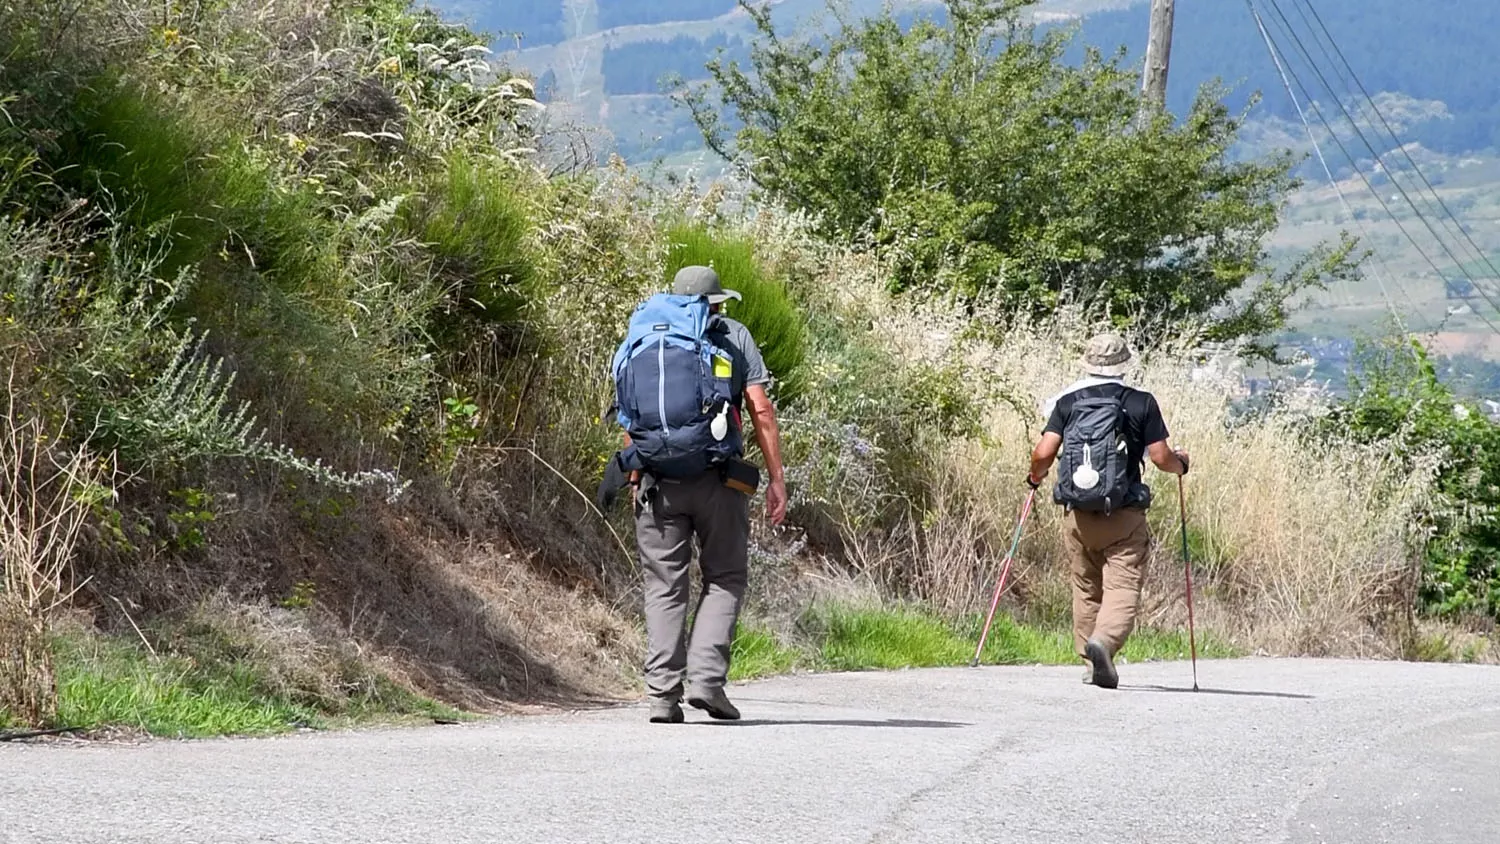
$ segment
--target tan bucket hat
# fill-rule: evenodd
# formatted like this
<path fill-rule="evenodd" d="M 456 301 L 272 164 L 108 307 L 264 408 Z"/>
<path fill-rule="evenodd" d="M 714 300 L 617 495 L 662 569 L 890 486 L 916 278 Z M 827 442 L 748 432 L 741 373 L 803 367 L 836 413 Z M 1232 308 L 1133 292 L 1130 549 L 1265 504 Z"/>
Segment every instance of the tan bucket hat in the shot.
<path fill-rule="evenodd" d="M 1124 375 L 1129 369 L 1133 356 L 1128 344 L 1123 337 L 1114 333 L 1104 333 L 1089 339 L 1084 356 L 1084 364 L 1087 374 L 1108 377 L 1118 377 Z"/>

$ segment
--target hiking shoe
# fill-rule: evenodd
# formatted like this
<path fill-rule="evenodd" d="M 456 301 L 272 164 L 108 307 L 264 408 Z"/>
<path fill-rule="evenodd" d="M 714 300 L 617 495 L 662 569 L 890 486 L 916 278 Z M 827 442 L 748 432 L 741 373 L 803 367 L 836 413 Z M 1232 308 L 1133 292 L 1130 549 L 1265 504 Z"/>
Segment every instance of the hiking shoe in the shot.
<path fill-rule="evenodd" d="M 722 687 L 715 687 L 710 689 L 696 690 L 689 694 L 687 702 L 690 706 L 707 712 L 712 718 L 720 720 L 740 720 L 740 711 L 729 701 Z"/>
<path fill-rule="evenodd" d="M 1093 683 L 1094 670 L 1091 664 L 1090 665 L 1086 665 L 1082 680 L 1083 684 L 1088 685 L 1094 684 Z"/>
<path fill-rule="evenodd" d="M 658 699 L 651 701 L 649 723 L 660 723 L 675 724 L 684 722 L 684 713 L 678 702 L 674 700 Z"/>
<path fill-rule="evenodd" d="M 1090 639 L 1086 645 L 1086 654 L 1092 665 L 1092 684 L 1098 687 L 1112 689 L 1118 686 L 1118 675 L 1115 669 L 1110 655 L 1105 647 L 1097 641 Z"/>

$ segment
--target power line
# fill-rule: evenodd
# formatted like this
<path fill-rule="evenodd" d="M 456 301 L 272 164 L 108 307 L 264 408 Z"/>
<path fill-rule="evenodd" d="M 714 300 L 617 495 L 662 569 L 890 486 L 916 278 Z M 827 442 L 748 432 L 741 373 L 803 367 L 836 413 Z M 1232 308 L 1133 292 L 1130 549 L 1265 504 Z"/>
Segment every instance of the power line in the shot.
<path fill-rule="evenodd" d="M 1312 35 L 1312 39 L 1322 57 L 1332 68 L 1333 75 L 1337 78 L 1348 97 L 1357 101 L 1361 98 L 1355 93 L 1358 82 L 1347 62 L 1339 63 L 1334 56 L 1334 51 L 1339 50 L 1327 28 L 1323 29 L 1324 38 L 1320 38 L 1314 28 L 1314 24 L 1307 12 L 1308 5 L 1304 3 L 1300 4 L 1293 0 L 1289 0 L 1298 13 L 1303 24 Z M 1384 120 L 1384 115 L 1370 97 L 1365 96 L 1362 103 L 1357 104 L 1357 111 L 1360 117 L 1364 117 L 1364 104 L 1368 104 L 1385 126 L 1393 147 L 1399 149 L 1402 145 L 1401 140 Z M 1424 196 L 1423 199 L 1432 211 L 1437 212 L 1436 206 L 1432 205 L 1431 200 Z M 1386 138 L 1381 137 L 1381 143 L 1385 144 Z M 1336 91 L 1334 96 L 1340 96 Z M 1329 50 L 1331 43 L 1333 50 Z M 1372 122 L 1371 129 L 1375 128 Z"/>
<path fill-rule="evenodd" d="M 1278 0 L 1265 0 L 1278 18 L 1285 33 L 1292 39 L 1304 61 L 1317 77 L 1327 91 L 1355 134 L 1363 144 L 1377 164 L 1389 174 L 1391 169 L 1332 86 L 1281 8 Z M 1432 235 L 1450 259 L 1462 270 L 1463 260 L 1457 256 L 1401 183 L 1392 176 L 1392 185 Z M 1350 162 L 1357 168 L 1356 159 L 1350 155 Z M 1433 265 L 1434 272 L 1441 275 L 1439 268 Z M 1491 305 L 1500 309 L 1492 300 Z"/>
<path fill-rule="evenodd" d="M 1331 66 L 1334 74 L 1349 97 L 1357 102 L 1360 98 L 1355 92 L 1355 86 L 1360 82 L 1347 61 L 1337 62 L 1329 45 L 1342 57 L 1342 53 L 1326 27 L 1322 28 L 1323 38 L 1318 37 L 1318 33 L 1314 29 L 1314 24 L 1308 14 L 1309 3 L 1299 3 L 1291 0 L 1293 7 L 1297 11 L 1302 22 L 1312 34 L 1312 39 L 1324 60 Z M 1387 134 L 1393 147 L 1404 151 L 1402 142 L 1386 121 L 1383 113 L 1370 96 L 1366 95 L 1363 102 L 1356 106 L 1360 117 L 1364 117 L 1364 103 L 1368 104 L 1387 129 Z M 1432 213 L 1439 213 L 1438 209 L 1427 196 L 1422 198 Z M 1394 183 L 1396 180 L 1395 171 L 1387 168 L 1387 175 Z M 1420 176 L 1421 172 L 1408 154 L 1407 159 Z M 1386 138 L 1382 136 L 1380 140 L 1383 146 L 1386 142 Z M 1332 92 L 1335 97 L 1342 96 L 1337 92 Z M 1443 222 L 1452 222 L 1446 218 Z"/>
<path fill-rule="evenodd" d="M 1294 68 L 1288 62 L 1286 69 L 1297 88 L 1301 90 L 1313 112 L 1340 150 L 1351 163 L 1353 169 L 1383 209 L 1435 274 L 1441 276 L 1441 272 L 1436 263 L 1401 220 L 1392 210 L 1382 194 L 1375 187 L 1368 177 L 1358 165 L 1357 160 L 1348 149 L 1343 140 L 1333 128 L 1327 117 L 1317 105 L 1308 88 Z M 1500 330 L 1481 312 L 1476 309 L 1475 314 L 1499 335 Z M 1317 73 L 1317 68 L 1312 63 L 1304 45 L 1301 45 L 1303 58 Z M 1398 283 L 1398 288 L 1416 312 L 1416 305 Z M 1476 289 L 1490 302 L 1486 293 L 1476 285 Z M 1295 32 L 1290 32 L 1291 37 L 1300 45 L 1300 40 L 1296 39 Z M 1414 207 L 1414 211 L 1421 217 L 1420 211 Z M 1253 12 L 1255 8 L 1252 1 L 1251 7 Z M 1274 51 L 1281 49 L 1273 46 Z M 1368 148 L 1368 139 L 1364 139 Z M 1282 25 L 1286 24 L 1284 16 Z M 1441 238 L 1438 243 L 1442 245 Z M 1349 117 L 1346 110 L 1345 116 Z M 1490 305 L 1494 306 L 1493 300 Z"/>
<path fill-rule="evenodd" d="M 1444 213 L 1451 219 L 1456 229 L 1472 250 L 1488 268 L 1494 278 L 1500 279 L 1500 271 L 1473 239 L 1462 222 L 1450 209 L 1412 157 L 1406 146 L 1402 144 L 1384 114 L 1374 102 L 1366 87 L 1359 78 L 1314 6 L 1307 0 L 1302 0 L 1303 5 L 1311 15 L 1359 90 L 1406 159 Z"/>
<path fill-rule="evenodd" d="M 1376 162 L 1389 171 L 1380 155 L 1338 96 L 1322 71 L 1312 59 L 1310 52 L 1285 15 L 1276 0 L 1265 0 L 1280 21 L 1283 31 L 1291 38 L 1303 60 L 1329 92 L 1340 111 Z M 1392 211 L 1389 205 L 1359 167 L 1357 161 L 1327 121 L 1311 96 L 1306 96 L 1323 123 L 1379 203 L 1439 278 L 1443 276 L 1442 271 Z M 1443 250 L 1490 306 L 1500 313 L 1500 305 L 1463 270 L 1464 261 L 1456 256 L 1427 217 L 1412 199 L 1405 187 L 1393 179 L 1392 184 Z M 1495 334 L 1500 334 L 1500 330 L 1488 318 L 1480 316 Z M 1291 76 L 1307 95 L 1307 89 L 1293 69 Z"/>
<path fill-rule="evenodd" d="M 1413 171 L 1422 181 L 1430 195 L 1422 197 L 1429 209 L 1445 222 L 1450 224 L 1468 244 L 1477 260 L 1474 264 L 1489 263 L 1484 253 L 1469 237 L 1464 225 L 1448 207 L 1408 150 L 1360 79 L 1320 16 L 1309 0 L 1304 0 L 1299 4 L 1292 1 L 1303 23 L 1313 35 L 1313 40 L 1325 61 L 1332 66 L 1335 74 L 1346 92 L 1356 101 L 1363 96 L 1363 101 L 1379 120 L 1393 147 L 1401 152 Z M 1458 290 L 1444 277 L 1445 292 L 1459 292 L 1467 303 L 1472 305 L 1471 295 Z M 1460 265 L 1458 269 L 1472 288 L 1480 288 L 1479 282 Z M 1443 330 L 1455 314 L 1451 308 L 1439 322 L 1434 333 Z M 1396 180 L 1395 170 L 1386 169 L 1393 184 Z M 1323 38 L 1314 30 L 1314 17 Z M 1364 106 L 1360 105 L 1359 110 L 1363 117 Z M 1386 143 L 1386 137 L 1381 137 L 1382 144 Z"/>
<path fill-rule="evenodd" d="M 1343 88 L 1352 98 L 1358 100 L 1360 96 L 1384 127 L 1393 147 L 1402 152 L 1412 170 L 1422 181 L 1431 197 L 1423 197 L 1429 209 L 1443 217 L 1445 222 L 1451 223 L 1461 237 L 1467 238 L 1467 233 L 1462 223 L 1443 202 L 1440 196 L 1406 148 L 1402 141 L 1362 82 L 1310 0 L 1291 0 L 1302 22 L 1312 34 L 1322 58 L 1330 65 Z M 1450 308 L 1433 331 L 1433 336 L 1443 330 L 1455 314 Z M 1455 289 L 1446 278 L 1442 278 L 1445 292 L 1460 292 L 1466 303 L 1472 305 L 1471 296 Z M 1479 288 L 1478 280 L 1460 266 L 1459 271 L 1473 288 Z M 1469 239 L 1469 245 L 1480 261 L 1485 261 L 1485 254 Z M 1387 175 L 1396 183 L 1395 171 L 1387 168 Z M 1314 19 L 1322 37 L 1314 29 Z M 1359 109 L 1362 117 L 1364 109 L 1362 104 Z M 1385 136 L 1380 141 L 1385 144 Z"/>
<path fill-rule="evenodd" d="M 1325 173 L 1338 195 L 1341 203 L 1346 211 L 1355 222 L 1366 243 L 1370 243 L 1374 240 L 1368 230 L 1358 216 L 1354 213 L 1336 179 L 1333 175 L 1309 124 L 1305 114 L 1297 102 L 1297 98 L 1286 80 L 1285 71 L 1281 71 L 1283 84 L 1288 87 L 1288 92 L 1309 135 L 1309 139 L 1317 152 Z M 1392 281 L 1407 303 L 1420 318 L 1416 303 L 1406 291 L 1396 280 L 1396 274 L 1391 271 L 1380 252 L 1371 247 L 1371 251 L 1380 267 Z M 1315 37 L 1314 41 L 1317 45 L 1322 56 L 1329 64 L 1334 65 L 1333 69 L 1341 84 L 1352 94 L 1353 88 L 1345 77 L 1343 70 L 1335 63 L 1332 56 L 1322 40 Z M 1267 41 L 1268 50 L 1272 52 L 1273 61 L 1277 62 L 1278 70 L 1281 70 L 1280 62 L 1277 58 L 1274 46 L 1270 40 L 1270 36 L 1265 29 L 1265 25 L 1256 9 L 1247 1 L 1247 5 L 1251 5 L 1251 10 L 1261 31 L 1262 35 Z M 1442 331 L 1454 315 L 1453 310 L 1449 308 L 1447 312 L 1435 327 L 1431 327 L 1429 333 L 1433 336 Z M 1309 29 L 1313 27 L 1301 5 L 1296 7 L 1304 23 Z M 1392 131 L 1392 141 L 1400 147 L 1400 141 Z M 1390 298 L 1382 283 L 1382 292 L 1390 305 Z M 1379 108 L 1370 100 L 1370 107 L 1380 115 Z M 1329 43 L 1333 43 L 1331 34 L 1325 29 L 1324 34 L 1328 37 Z M 1445 291 L 1453 289 L 1444 278 Z M 1357 165 L 1350 156 L 1350 163 L 1357 171 Z M 1376 275 L 1377 282 L 1381 282 L 1380 275 Z M 1400 326 L 1400 319 L 1396 316 L 1398 327 Z M 1348 68 L 1347 61 L 1343 67 Z M 1471 285 L 1476 286 L 1471 279 Z M 1426 323 L 1425 317 L 1421 322 Z M 1334 134 L 1330 128 L 1330 135 Z M 1346 157 L 1349 155 L 1346 150 Z"/>
<path fill-rule="evenodd" d="M 1312 144 L 1317 157 L 1345 212 L 1359 228 L 1362 236 L 1368 241 L 1370 237 L 1367 229 L 1350 206 L 1341 187 L 1333 174 L 1306 114 L 1293 88 L 1276 47 L 1258 11 L 1250 0 L 1245 1 L 1250 10 L 1286 90 Z M 1376 280 L 1389 310 L 1399 329 L 1405 334 L 1407 329 L 1392 299 L 1384 278 L 1377 273 Z M 1405 289 L 1397 287 L 1412 308 L 1412 312 L 1418 319 L 1422 319 L 1420 312 Z M 1383 272 L 1390 274 L 1383 259 L 1376 253 Z"/>

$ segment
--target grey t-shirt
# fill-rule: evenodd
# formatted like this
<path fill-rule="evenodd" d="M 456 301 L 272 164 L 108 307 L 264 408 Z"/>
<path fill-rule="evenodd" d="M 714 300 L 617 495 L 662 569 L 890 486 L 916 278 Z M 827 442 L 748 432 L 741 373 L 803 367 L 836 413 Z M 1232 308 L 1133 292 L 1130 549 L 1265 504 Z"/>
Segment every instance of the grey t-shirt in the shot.
<path fill-rule="evenodd" d="M 772 379 L 761 352 L 747 327 L 728 316 L 715 315 L 709 327 L 711 339 L 729 353 L 733 360 L 732 391 L 734 405 L 739 406 L 743 405 L 744 393 L 748 387 L 769 385 Z"/>

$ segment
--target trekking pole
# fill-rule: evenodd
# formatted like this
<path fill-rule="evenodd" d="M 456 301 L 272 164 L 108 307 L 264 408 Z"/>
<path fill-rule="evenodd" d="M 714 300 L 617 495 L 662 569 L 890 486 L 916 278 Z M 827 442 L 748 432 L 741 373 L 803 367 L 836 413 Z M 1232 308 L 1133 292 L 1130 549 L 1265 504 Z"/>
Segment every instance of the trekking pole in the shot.
<path fill-rule="evenodd" d="M 1191 570 L 1186 519 L 1185 500 L 1183 476 L 1179 474 L 1179 497 L 1182 543 L 1185 572 L 1187 605 L 1189 616 L 1190 643 L 1193 675 L 1193 691 L 1197 692 L 1199 688 L 1196 667 L 1196 647 Z"/>
<path fill-rule="evenodd" d="M 980 660 L 980 655 L 986 642 L 996 610 L 1015 556 L 1026 520 L 1033 507 L 1036 489 L 1032 489 L 1025 500 L 1010 550 L 1004 560 L 1001 573 L 975 654 L 971 662 L 971 667 L 978 667 Z"/>

